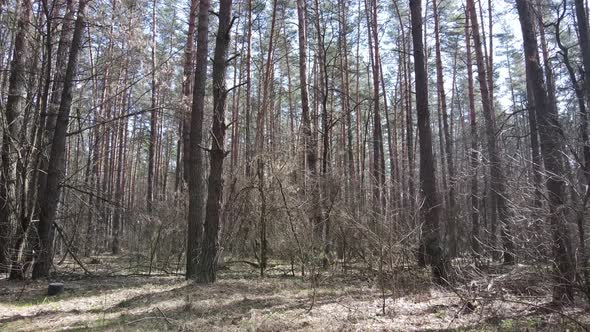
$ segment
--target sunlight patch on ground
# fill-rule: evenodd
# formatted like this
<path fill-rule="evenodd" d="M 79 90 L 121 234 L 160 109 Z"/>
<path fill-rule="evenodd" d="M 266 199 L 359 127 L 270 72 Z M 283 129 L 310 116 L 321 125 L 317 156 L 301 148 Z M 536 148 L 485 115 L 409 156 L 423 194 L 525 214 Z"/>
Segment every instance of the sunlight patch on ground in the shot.
<path fill-rule="evenodd" d="M 346 280 L 327 277 L 314 289 L 308 280 L 280 277 L 257 278 L 250 276 L 225 276 L 215 285 L 198 285 L 180 278 L 140 277 L 122 277 L 94 278 L 68 282 L 69 290 L 57 297 L 42 302 L 43 283 L 36 284 L 17 301 L 19 285 L 6 285 L 0 282 L 0 290 L 9 291 L 9 300 L 0 303 L 0 330 L 15 331 L 79 330 L 114 331 L 269 331 L 298 330 L 302 331 L 373 330 L 416 330 L 443 329 L 478 330 L 504 326 L 506 331 L 523 326 L 536 329 L 543 321 L 533 313 L 532 306 L 497 300 L 481 301 L 473 312 L 465 312 L 464 302 L 453 291 L 424 285 L 419 291 L 394 298 L 387 291 L 384 300 L 380 288 L 361 280 Z M 558 315 L 551 315 L 553 320 L 559 322 Z M 543 302 L 548 298 L 537 298 L 536 301 Z"/>

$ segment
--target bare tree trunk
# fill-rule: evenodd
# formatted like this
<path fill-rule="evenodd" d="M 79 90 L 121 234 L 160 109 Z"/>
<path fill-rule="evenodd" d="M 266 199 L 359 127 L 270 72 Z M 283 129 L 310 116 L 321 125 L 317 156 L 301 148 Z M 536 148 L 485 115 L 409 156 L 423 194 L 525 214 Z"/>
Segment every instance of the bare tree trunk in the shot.
<path fill-rule="evenodd" d="M 492 105 L 486 72 L 486 66 L 482 49 L 482 43 L 480 39 L 479 28 L 475 7 L 474 0 L 467 0 L 467 8 L 470 14 L 471 26 L 471 31 L 475 46 L 476 60 L 478 71 L 478 79 L 480 88 L 484 118 L 486 123 L 486 128 L 487 148 L 490 160 L 490 180 L 492 200 L 492 239 L 495 239 L 495 226 L 498 215 L 501 228 L 501 233 L 503 244 L 503 259 L 505 264 L 515 264 L 514 251 L 514 247 L 509 229 L 508 207 L 506 201 L 506 184 L 501 162 L 501 150 L 498 144 L 496 135 L 497 131 L 495 116 Z"/>
<path fill-rule="evenodd" d="M 299 71 L 301 91 L 302 117 L 301 129 L 302 135 L 302 143 L 304 147 L 305 158 L 304 163 L 307 167 L 308 175 L 310 179 L 309 183 L 311 199 L 312 204 L 317 205 L 319 202 L 319 191 L 317 182 L 317 157 L 316 144 L 312 134 L 311 125 L 308 91 L 307 74 L 307 37 L 306 14 L 306 4 L 305 0 L 297 0 L 298 28 L 299 58 Z M 315 230 L 321 222 L 321 216 L 317 207 L 312 207 L 309 216 L 311 223 Z"/>
<path fill-rule="evenodd" d="M 414 161 L 413 129 L 412 108 L 412 91 L 410 82 L 411 80 L 411 73 L 410 37 L 406 37 L 404 26 L 408 23 L 403 21 L 397 1 L 393 1 L 394 6 L 401 30 L 402 38 L 401 42 L 403 50 L 403 54 L 402 58 L 404 59 L 402 67 L 404 74 L 403 76 L 404 94 L 403 104 L 405 109 L 405 138 L 408 177 L 407 181 L 408 185 L 408 193 L 405 204 L 408 208 L 409 211 L 413 211 L 415 206 Z"/>
<path fill-rule="evenodd" d="M 585 196 L 589 198 L 590 192 L 590 141 L 588 137 L 588 115 L 587 108 L 590 103 L 590 34 L 587 13 L 585 4 L 583 0 L 575 0 L 575 6 L 578 29 L 578 39 L 581 50 L 584 69 L 584 88 L 586 99 L 586 105 L 580 95 L 578 97 L 581 117 L 580 134 L 583 146 L 584 163 L 583 168 L 587 187 Z M 585 206 L 582 206 L 582 210 L 577 220 L 581 254 L 581 265 L 584 270 L 585 281 L 587 289 L 590 290 L 590 272 L 588 272 L 588 253 L 586 247 L 584 216 Z M 572 82 L 576 88 L 575 75 L 570 65 L 568 69 L 572 78 Z M 566 52 L 564 58 L 567 58 L 567 49 L 564 47 L 559 47 Z M 582 203 L 586 205 L 586 200 Z"/>
<path fill-rule="evenodd" d="M 457 229 L 455 219 L 455 211 L 456 207 L 455 198 L 455 172 L 453 156 L 453 144 L 449 130 L 449 126 L 446 97 L 444 89 L 443 71 L 440 40 L 439 15 L 438 0 L 433 0 L 434 23 L 435 45 L 436 60 L 437 86 L 438 96 L 440 108 L 442 115 L 444 135 L 447 168 L 449 177 L 448 196 L 448 200 L 447 227 L 449 254 L 454 257 L 457 252 Z M 440 167 L 445 167 L 442 163 Z"/>
<path fill-rule="evenodd" d="M 148 154 L 147 194 L 147 209 L 148 213 L 152 213 L 153 209 L 154 193 L 157 192 L 157 176 L 154 175 L 156 163 L 156 147 L 158 136 L 158 129 L 157 91 L 158 85 L 156 71 L 156 26 L 157 22 L 156 17 L 156 8 L 157 0 L 152 0 L 152 21 L 151 52 L 151 106 L 150 113 L 151 117 L 150 122 L 150 136 Z"/>
<path fill-rule="evenodd" d="M 342 85 L 342 112 L 344 113 L 346 132 L 346 138 L 345 142 L 346 150 L 346 166 L 345 164 L 348 183 L 347 193 L 349 198 L 353 201 L 354 197 L 353 191 L 356 186 L 356 177 L 354 151 L 354 131 L 352 123 L 352 112 L 353 110 L 350 105 L 351 96 L 350 95 L 350 85 L 348 59 L 348 50 L 347 31 L 348 27 L 347 20 L 347 5 L 343 2 L 339 2 L 340 18 L 339 22 L 340 26 L 340 37 L 341 48 L 344 53 L 341 57 Z"/>
<path fill-rule="evenodd" d="M 584 0 L 574 0 L 578 29 L 578 39 L 582 55 L 584 70 L 584 86 L 586 94 L 587 104 L 590 104 L 590 33 L 588 23 L 588 19 Z M 588 155 L 587 161 L 590 159 L 590 147 L 588 147 L 589 141 L 584 141 L 583 143 L 585 147 L 585 156 Z M 588 117 L 585 113 L 582 121 L 587 128 Z M 586 176 L 590 179 L 590 175 Z M 586 172 L 590 172 L 588 169 Z"/>
<path fill-rule="evenodd" d="M 317 218 L 322 221 L 314 230 L 315 239 L 317 243 L 323 242 L 325 256 L 324 254 L 322 265 L 325 269 L 329 265 L 330 237 L 329 231 L 330 225 L 330 219 L 324 210 L 324 206 L 326 199 L 329 195 L 327 185 L 331 171 L 330 168 L 330 149 L 331 117 L 328 113 L 329 78 L 328 73 L 329 67 L 327 61 L 328 54 L 325 43 L 325 28 L 321 24 L 322 12 L 319 1 L 315 0 L 315 24 L 318 41 L 317 47 L 319 74 L 318 85 L 319 96 L 318 101 L 321 107 L 322 127 L 322 154 L 321 158 L 322 162 L 320 173 L 315 184 L 319 187 L 319 201 L 315 201 L 317 212 Z"/>
<path fill-rule="evenodd" d="M 258 188 L 261 200 L 260 217 L 260 239 L 259 247 L 260 273 L 263 277 L 267 261 L 267 222 L 266 218 L 267 208 L 264 173 L 264 145 L 266 138 L 264 134 L 265 121 L 267 116 L 267 109 L 269 105 L 268 99 L 271 92 L 269 86 L 271 82 L 273 67 L 274 45 L 273 47 L 275 29 L 277 6 L 277 0 L 273 1 L 271 24 L 269 38 L 268 50 L 264 73 L 264 80 L 262 83 L 262 103 L 257 114 L 257 118 L 256 139 L 255 137 L 257 158 L 256 159 L 256 174 L 258 178 Z"/>
<path fill-rule="evenodd" d="M 238 165 L 239 152 L 240 118 L 240 105 L 242 89 L 242 74 L 244 67 L 244 58 L 243 53 L 246 40 L 243 37 L 239 50 L 238 49 L 238 37 L 243 32 L 236 29 L 234 41 L 234 54 L 240 54 L 239 59 L 239 65 L 235 64 L 234 67 L 233 77 L 234 82 L 233 85 L 237 87 L 237 91 L 233 91 L 232 102 L 232 110 L 231 121 L 232 125 L 231 130 L 231 145 L 230 152 L 231 154 L 230 173 L 235 180 L 235 170 Z M 239 3 L 238 10 L 238 14 L 241 15 L 243 11 L 242 2 Z"/>
<path fill-rule="evenodd" d="M 572 260 L 571 245 L 566 226 L 565 210 L 565 189 L 563 151 L 560 142 L 561 138 L 557 112 L 555 108 L 551 106 L 543 77 L 543 72 L 539 60 L 537 39 L 533 30 L 534 24 L 532 11 L 528 2 L 524 0 L 517 0 L 517 8 L 522 29 L 526 64 L 527 81 L 534 95 L 535 108 L 539 123 L 539 131 L 541 152 L 547 173 L 547 179 L 546 184 L 547 188 L 550 213 L 549 217 L 553 239 L 552 248 L 555 262 L 554 269 L 555 276 L 553 294 L 553 300 L 558 303 L 574 301 L 573 283 L 575 272 Z"/>
<path fill-rule="evenodd" d="M 22 147 L 20 140 L 22 120 L 26 105 L 27 63 L 29 56 L 29 49 L 27 43 L 30 27 L 32 7 L 31 0 L 19 1 L 20 7 L 20 14 L 17 24 L 17 31 L 14 42 L 13 59 L 10 68 L 10 73 L 7 102 L 6 102 L 4 122 L 2 126 L 3 132 L 1 151 L 2 170 L 0 176 L 0 272 L 10 270 L 10 248 L 12 233 L 11 224 L 16 221 L 17 205 L 18 200 L 17 193 L 18 183 L 22 173 L 22 162 L 19 151 Z"/>
<path fill-rule="evenodd" d="M 183 113 L 182 122 L 182 138 L 183 170 L 183 178 L 186 184 L 188 183 L 189 171 L 190 167 L 189 163 L 190 149 L 190 124 L 191 98 L 193 79 L 193 71 L 194 59 L 193 51 L 195 27 L 195 23 L 198 12 L 199 4 L 199 0 L 191 0 L 187 38 L 185 46 L 184 55 L 183 81 L 182 84 L 183 100 L 186 106 L 186 112 Z"/>
<path fill-rule="evenodd" d="M 191 114 L 189 164 L 189 202 L 187 247 L 186 278 L 188 279 L 197 277 L 197 262 L 202 232 L 203 204 L 203 175 L 202 154 L 200 145 L 202 140 L 202 127 L 204 115 L 204 105 L 207 71 L 209 16 L 210 0 L 200 0 L 199 8 L 197 34 L 196 64 L 194 77 L 192 110 Z"/>
<path fill-rule="evenodd" d="M 586 86 L 584 86 L 588 79 L 584 78 L 580 83 L 576 76 L 576 71 L 570 59 L 569 48 L 562 43 L 561 38 L 561 23 L 563 20 L 566 12 L 564 7 L 564 11 L 559 16 L 555 25 L 555 30 L 556 41 L 560 50 L 560 54 L 565 65 L 576 95 L 580 115 L 579 136 L 582 145 L 583 161 L 582 169 L 584 178 L 587 185 L 590 185 L 590 142 L 588 132 L 588 115 L 586 103 Z M 586 186 L 586 190 L 577 214 L 578 239 L 581 253 L 580 258 L 580 264 L 583 271 L 586 285 L 590 288 L 590 271 L 587 270 L 588 260 L 588 252 L 586 251 L 585 220 L 586 206 L 590 192 L 590 186 Z M 578 21 L 585 21 L 585 11 L 582 11 L 582 17 L 578 17 Z M 539 185 L 541 182 L 541 175 L 540 170 L 538 171 Z M 587 42 L 590 47 L 590 41 L 586 41 Z M 579 34 L 584 33 L 580 30 Z M 587 73 L 587 69 L 583 72 Z M 586 34 L 588 32 L 586 27 Z"/>
<path fill-rule="evenodd" d="M 373 147 L 373 164 L 372 170 L 373 186 L 373 211 L 374 215 L 371 224 L 373 231 L 377 230 L 377 221 L 382 218 L 382 214 L 385 209 L 385 196 L 383 195 L 385 174 L 383 164 L 384 164 L 383 141 L 380 107 L 380 77 L 379 66 L 380 60 L 378 40 L 377 3 L 371 0 L 368 6 L 367 1 L 365 1 L 369 38 L 369 52 L 371 56 L 373 87 L 373 139 L 372 143 Z"/>
<path fill-rule="evenodd" d="M 212 128 L 212 140 L 210 154 L 210 168 L 203 242 L 197 270 L 197 281 L 203 283 L 212 283 L 216 281 L 219 250 L 219 233 L 222 210 L 223 188 L 223 163 L 227 154 L 224 147 L 226 134 L 225 113 L 227 91 L 225 85 L 225 81 L 227 62 L 227 55 L 230 39 L 230 34 L 232 23 L 232 0 L 221 0 L 219 12 L 219 24 L 213 62 L 213 104 L 214 108 Z"/>
<path fill-rule="evenodd" d="M 40 240 L 40 253 L 33 267 L 33 278 L 48 277 L 52 263 L 53 253 L 53 247 L 54 225 L 62 183 L 64 179 L 66 162 L 65 156 L 66 138 L 72 99 L 72 90 L 76 76 L 78 57 L 85 25 L 85 7 L 88 0 L 81 0 L 78 9 L 66 72 L 64 76 L 64 81 L 61 100 L 51 147 L 51 152 L 47 172 L 47 178 L 45 190 L 38 194 L 40 210 L 38 231 Z"/>
<path fill-rule="evenodd" d="M 252 157 L 250 132 L 252 108 L 251 103 L 251 60 L 252 38 L 252 13 L 253 11 L 252 0 L 248 0 L 248 20 L 247 45 L 246 68 L 246 101 L 245 112 L 246 110 L 245 119 L 245 164 L 246 162 L 245 173 L 246 177 L 250 177 L 251 173 L 251 157 Z"/>
<path fill-rule="evenodd" d="M 477 255 L 481 253 L 480 240 L 479 212 L 478 203 L 478 164 L 478 134 L 475 109 L 475 102 L 473 78 L 471 40 L 470 34 L 471 28 L 469 11 L 465 10 L 465 28 L 466 54 L 466 60 L 468 87 L 469 112 L 470 124 L 470 141 L 471 143 L 469 156 L 471 172 L 470 188 L 471 208 L 471 219 L 472 227 L 470 241 L 472 251 Z"/>
<path fill-rule="evenodd" d="M 125 172 L 124 165 L 126 147 L 125 144 L 126 142 L 128 118 L 123 112 L 126 108 L 126 94 L 123 94 L 122 99 L 121 115 L 119 120 L 118 129 L 117 161 L 115 185 L 114 190 L 114 196 L 115 210 L 113 214 L 113 239 L 111 245 L 111 252 L 114 256 L 120 253 L 120 235 L 123 209 L 124 195 L 124 174 Z M 123 82 L 126 86 L 128 79 L 127 63 L 125 63 L 125 72 Z"/>
<path fill-rule="evenodd" d="M 420 142 L 420 181 L 422 194 L 424 202 L 421 208 L 422 217 L 424 222 L 421 247 L 420 251 L 423 251 L 425 263 L 431 265 L 433 278 L 437 283 L 442 284 L 446 283 L 447 274 L 446 265 L 443 249 L 440 244 L 440 232 L 439 227 L 441 206 L 437 191 L 434 162 L 432 147 L 432 134 L 430 126 L 430 116 L 427 98 L 427 83 L 422 36 L 422 25 L 421 0 L 410 0 L 412 35 L 413 39 L 415 68 L 417 117 Z"/>

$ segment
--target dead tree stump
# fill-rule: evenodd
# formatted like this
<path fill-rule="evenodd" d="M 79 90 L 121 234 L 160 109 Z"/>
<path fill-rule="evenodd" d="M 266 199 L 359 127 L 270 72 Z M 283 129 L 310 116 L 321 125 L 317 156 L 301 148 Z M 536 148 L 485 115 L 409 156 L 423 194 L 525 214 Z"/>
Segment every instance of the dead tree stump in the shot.
<path fill-rule="evenodd" d="M 47 295 L 50 296 L 57 295 L 63 292 L 64 290 L 64 285 L 65 284 L 56 282 L 57 283 L 50 283 L 48 287 L 48 290 Z"/>

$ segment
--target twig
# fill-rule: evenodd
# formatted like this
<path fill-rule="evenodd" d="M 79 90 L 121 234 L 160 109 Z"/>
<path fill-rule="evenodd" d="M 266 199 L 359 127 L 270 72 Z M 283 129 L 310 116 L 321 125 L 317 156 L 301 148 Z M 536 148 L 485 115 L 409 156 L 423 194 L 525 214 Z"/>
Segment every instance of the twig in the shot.
<path fill-rule="evenodd" d="M 144 317 L 128 322 L 127 325 L 130 325 L 141 321 L 155 319 L 163 319 L 168 320 L 169 318 L 157 316 L 151 316 L 149 317 Z"/>
<path fill-rule="evenodd" d="M 167 317 L 159 307 L 156 307 L 156 308 L 160 313 L 166 320 L 170 325 L 173 325 L 173 323 L 172 323 L 170 318 Z"/>

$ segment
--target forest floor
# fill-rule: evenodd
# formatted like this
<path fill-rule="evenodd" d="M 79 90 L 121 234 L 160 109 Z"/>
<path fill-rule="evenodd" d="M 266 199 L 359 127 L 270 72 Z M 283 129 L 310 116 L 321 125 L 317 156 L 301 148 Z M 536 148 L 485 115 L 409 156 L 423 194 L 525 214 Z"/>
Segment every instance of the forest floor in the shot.
<path fill-rule="evenodd" d="M 401 272 L 391 277 L 387 287 L 380 287 L 379 279 L 357 271 L 325 271 L 317 275 L 313 283 L 310 278 L 292 277 L 290 266 L 276 266 L 262 279 L 254 269 L 242 264 L 232 264 L 221 272 L 217 284 L 201 285 L 185 281 L 183 277 L 159 274 L 148 276 L 144 273 L 111 274 L 107 272 L 114 264 L 90 266 L 93 273 L 89 276 L 72 272 L 58 274 L 55 280 L 64 281 L 66 291 L 56 296 L 46 297 L 47 281 L 10 281 L 0 278 L 0 331 L 50 331 L 69 330 L 124 331 L 283 331 L 290 330 L 313 331 L 323 330 L 329 331 L 385 330 L 408 331 L 450 330 L 465 331 L 584 331 L 590 324 L 590 311 L 582 303 L 559 311 L 545 305 L 550 299 L 538 284 L 526 279 L 528 275 L 522 268 L 516 267 L 470 281 L 451 289 L 432 286 L 423 271 Z M 98 259 L 107 263 L 111 258 L 104 256 Z"/>

